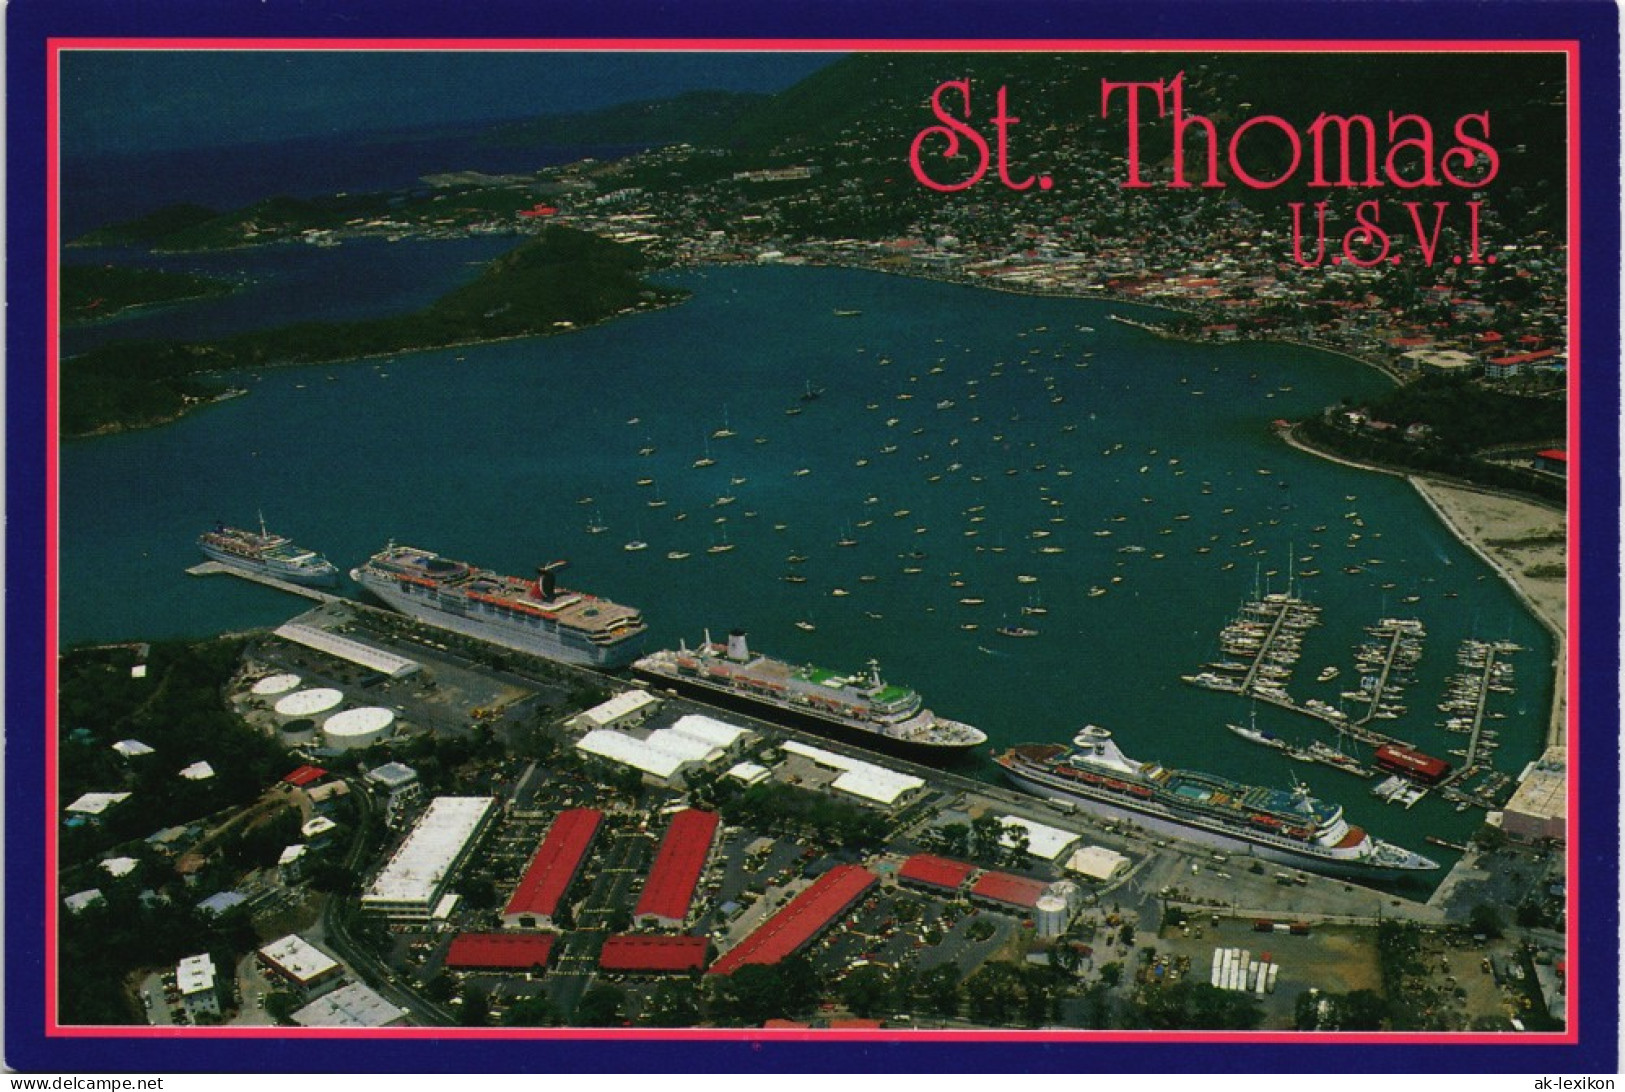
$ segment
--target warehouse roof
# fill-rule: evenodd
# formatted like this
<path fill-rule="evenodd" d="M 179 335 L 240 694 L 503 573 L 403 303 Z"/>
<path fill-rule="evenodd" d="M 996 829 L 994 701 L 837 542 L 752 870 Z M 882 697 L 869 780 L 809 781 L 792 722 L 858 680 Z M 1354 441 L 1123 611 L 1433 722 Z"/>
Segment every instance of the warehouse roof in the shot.
<path fill-rule="evenodd" d="M 685 764 L 715 757 L 715 750 L 689 737 L 683 737 L 686 743 L 669 739 L 657 739 L 653 733 L 649 739 L 640 739 L 626 733 L 607 729 L 592 729 L 575 744 L 577 748 L 589 754 L 627 765 L 661 779 L 669 779 Z"/>
<path fill-rule="evenodd" d="M 309 765 L 303 765 L 291 771 L 281 779 L 285 783 L 298 787 L 302 787 L 321 779 L 327 775 L 327 770 Z"/>
<path fill-rule="evenodd" d="M 635 918 L 647 915 L 678 922 L 686 918 L 694 891 L 710 851 L 719 823 L 718 815 L 711 812 L 689 809 L 675 814 L 660 847 L 635 911 Z"/>
<path fill-rule="evenodd" d="M 290 641 L 392 677 L 400 677 L 417 671 L 420 667 L 417 662 L 365 643 L 304 624 L 289 622 L 274 631 L 276 635 Z"/>
<path fill-rule="evenodd" d="M 831 783 L 831 788 L 880 803 L 889 805 L 908 792 L 923 787 L 924 780 L 864 761 L 792 740 L 781 745 L 784 751 L 804 757 L 822 766 L 842 771 Z"/>
<path fill-rule="evenodd" d="M 733 746 L 743 738 L 752 734 L 749 730 L 708 717 L 695 714 L 681 716 L 669 729 L 657 730 L 653 735 L 658 736 L 668 733 L 690 737 L 714 747 L 725 749 Z"/>
<path fill-rule="evenodd" d="M 401 902 L 426 903 L 434 897 L 470 841 L 475 837 L 495 804 L 493 797 L 447 797 L 436 797 L 363 895 L 363 902 Z"/>
<path fill-rule="evenodd" d="M 947 889 L 959 889 L 974 871 L 973 865 L 929 854 L 915 854 L 905 862 L 897 874 L 898 880 L 914 882 Z"/>
<path fill-rule="evenodd" d="M 838 865 L 803 891 L 714 964 L 709 973 L 726 975 L 747 964 L 775 964 L 795 952 L 842 914 L 879 880 L 876 875 L 857 865 Z"/>
<path fill-rule="evenodd" d="M 111 745 L 113 750 L 126 757 L 135 757 L 155 753 L 155 749 L 139 740 L 131 738 L 119 741 Z"/>
<path fill-rule="evenodd" d="M 1028 851 L 1032 856 L 1045 860 L 1056 860 L 1082 836 L 1078 833 L 1049 826 L 1019 817 L 1006 815 L 999 818 L 1005 827 L 1016 827 L 1026 831 L 1028 835 Z M 1013 839 L 1007 831 L 1000 838 L 1001 845 L 1008 846 L 1013 845 Z"/>
<path fill-rule="evenodd" d="M 578 808 L 559 813 L 504 910 L 505 915 L 530 914 L 549 917 L 554 913 L 588 852 L 603 816 L 603 812 L 588 808 Z"/>
<path fill-rule="evenodd" d="M 1065 866 L 1067 871 L 1078 873 L 1091 879 L 1102 882 L 1112 879 L 1121 871 L 1127 868 L 1130 862 L 1128 857 L 1115 851 L 1099 846 L 1086 846 L 1073 853 Z"/>
<path fill-rule="evenodd" d="M 639 689 L 634 689 L 616 695 L 604 702 L 587 710 L 580 715 L 580 720 L 600 726 L 611 724 L 624 717 L 635 714 L 651 706 L 658 705 L 660 701 L 646 691 Z"/>
<path fill-rule="evenodd" d="M 973 885 L 970 892 L 971 896 L 984 898 L 1020 908 L 1029 909 L 1036 907 L 1038 900 L 1048 889 L 1048 883 L 1000 872 L 986 872 Z"/>
<path fill-rule="evenodd" d="M 522 970 L 547 965 L 557 938 L 554 933 L 465 933 L 457 936 L 449 946 L 445 959 L 445 966 L 452 969 L 501 969 Z"/>
<path fill-rule="evenodd" d="M 705 965 L 708 940 L 703 936 L 665 936 L 630 934 L 609 936 L 600 952 L 600 968 L 606 972 L 625 971 L 679 972 L 702 969 Z"/>

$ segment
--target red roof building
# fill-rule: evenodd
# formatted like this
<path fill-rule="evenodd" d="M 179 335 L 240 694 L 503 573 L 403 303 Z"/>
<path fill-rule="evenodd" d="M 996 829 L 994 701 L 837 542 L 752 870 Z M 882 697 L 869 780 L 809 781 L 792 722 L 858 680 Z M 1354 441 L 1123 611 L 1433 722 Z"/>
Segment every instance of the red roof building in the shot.
<path fill-rule="evenodd" d="M 654 973 L 677 973 L 700 970 L 706 965 L 707 939 L 703 936 L 671 936 L 636 934 L 611 935 L 605 942 L 600 953 L 600 968 L 607 972 Z"/>
<path fill-rule="evenodd" d="M 776 964 L 803 947 L 843 914 L 879 880 L 876 875 L 857 865 L 838 865 L 816 881 L 715 963 L 709 973 L 726 975 L 747 964 Z"/>
<path fill-rule="evenodd" d="M 1049 887 L 1049 883 L 999 872 L 985 872 L 970 889 L 970 896 L 1028 910 L 1034 909 L 1039 899 Z"/>
<path fill-rule="evenodd" d="M 282 778 L 283 783 L 296 787 L 302 788 L 319 780 L 327 775 L 327 770 L 309 765 L 303 765 L 293 770 Z"/>
<path fill-rule="evenodd" d="M 1390 744 L 1379 747 L 1374 755 L 1374 763 L 1381 769 L 1398 773 L 1425 784 L 1435 784 L 1451 770 L 1450 764 L 1442 760 L 1411 749 Z"/>
<path fill-rule="evenodd" d="M 527 970 L 547 966 L 557 937 L 550 933 L 469 933 L 458 935 L 449 946 L 444 965 L 451 970 Z"/>
<path fill-rule="evenodd" d="M 582 808 L 564 811 L 558 816 L 536 853 L 503 913 L 504 923 L 510 927 L 533 928 L 548 928 L 552 926 L 552 918 L 585 859 L 602 818 L 602 812 L 595 809 Z"/>
<path fill-rule="evenodd" d="M 861 1030 L 880 1029 L 884 1026 L 883 1021 L 877 1019 L 852 1017 L 832 1019 L 827 1023 L 830 1030 Z"/>
<path fill-rule="evenodd" d="M 897 872 L 897 880 L 931 888 L 953 891 L 959 890 L 974 871 L 974 867 L 969 864 L 929 854 L 917 854 L 910 857 Z"/>
<path fill-rule="evenodd" d="M 711 851 L 720 820 L 715 813 L 691 809 L 675 813 L 662 842 L 634 913 L 636 923 L 680 928 L 686 920 L 697 884 Z"/>

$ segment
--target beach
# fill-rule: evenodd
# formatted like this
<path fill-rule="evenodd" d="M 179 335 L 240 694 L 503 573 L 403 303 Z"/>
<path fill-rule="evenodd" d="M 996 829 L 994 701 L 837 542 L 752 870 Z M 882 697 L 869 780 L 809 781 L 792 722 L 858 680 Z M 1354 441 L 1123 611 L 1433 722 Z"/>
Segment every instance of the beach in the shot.
<path fill-rule="evenodd" d="M 1409 481 L 1434 512 L 1460 540 L 1495 568 L 1529 609 L 1554 634 L 1554 699 L 1547 741 L 1549 746 L 1565 745 L 1566 706 L 1567 556 L 1566 515 L 1548 507 L 1498 494 L 1443 483 L 1412 476 Z"/>

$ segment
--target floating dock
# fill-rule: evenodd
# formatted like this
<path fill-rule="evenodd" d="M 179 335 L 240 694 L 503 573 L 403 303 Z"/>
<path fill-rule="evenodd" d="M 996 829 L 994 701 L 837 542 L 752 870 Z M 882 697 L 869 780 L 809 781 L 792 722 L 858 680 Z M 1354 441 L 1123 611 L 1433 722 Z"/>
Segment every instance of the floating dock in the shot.
<path fill-rule="evenodd" d="M 186 569 L 188 575 L 201 576 L 221 574 L 235 576 L 262 585 L 320 602 L 342 601 L 344 597 L 312 587 L 300 585 L 261 573 L 254 572 L 213 561 L 206 561 Z"/>

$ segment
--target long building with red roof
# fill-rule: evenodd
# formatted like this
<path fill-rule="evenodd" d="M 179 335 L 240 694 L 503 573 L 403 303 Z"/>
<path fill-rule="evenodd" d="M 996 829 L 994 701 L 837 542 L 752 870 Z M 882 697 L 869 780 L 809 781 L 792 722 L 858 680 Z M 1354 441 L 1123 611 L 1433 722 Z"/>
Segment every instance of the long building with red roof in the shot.
<path fill-rule="evenodd" d="M 970 864 L 930 854 L 915 854 L 907 859 L 896 874 L 899 881 L 918 885 L 940 891 L 958 891 L 976 869 Z"/>
<path fill-rule="evenodd" d="M 687 919 L 696 887 L 709 857 L 719 824 L 719 817 L 715 813 L 688 808 L 675 814 L 660 847 L 634 912 L 636 923 L 680 928 Z"/>
<path fill-rule="evenodd" d="M 978 879 L 969 892 L 971 897 L 988 900 L 1008 906 L 1031 910 L 1036 907 L 1039 899 L 1049 887 L 1049 883 L 1000 872 L 986 872 Z"/>
<path fill-rule="evenodd" d="M 709 973 L 727 975 L 747 964 L 776 964 L 806 945 L 857 902 L 879 880 L 875 874 L 857 865 L 838 865 L 803 891 L 714 964 Z"/>
<path fill-rule="evenodd" d="M 555 913 L 586 858 L 603 816 L 602 812 L 588 807 L 563 811 L 555 820 L 504 910 L 503 919 L 506 926 L 522 928 L 550 928 Z"/>
<path fill-rule="evenodd" d="M 464 933 L 453 939 L 445 958 L 445 966 L 452 970 L 527 970 L 548 965 L 557 936 L 551 933 Z"/>
<path fill-rule="evenodd" d="M 600 968 L 607 972 L 640 973 L 678 973 L 700 970 L 705 966 L 708 942 L 705 936 L 678 936 L 635 934 L 618 934 L 607 938 L 600 952 Z"/>

